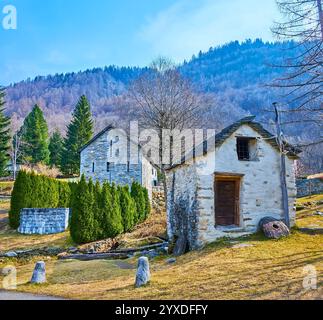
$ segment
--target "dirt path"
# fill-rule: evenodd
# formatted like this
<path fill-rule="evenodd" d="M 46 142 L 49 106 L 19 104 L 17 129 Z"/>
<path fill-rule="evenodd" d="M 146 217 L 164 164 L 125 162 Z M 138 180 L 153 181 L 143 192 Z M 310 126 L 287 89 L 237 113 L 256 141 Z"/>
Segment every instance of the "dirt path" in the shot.
<path fill-rule="evenodd" d="M 62 298 L 46 296 L 40 296 L 31 294 L 21 293 L 13 291 L 6 291 L 0 290 L 0 300 L 65 300 Z"/>

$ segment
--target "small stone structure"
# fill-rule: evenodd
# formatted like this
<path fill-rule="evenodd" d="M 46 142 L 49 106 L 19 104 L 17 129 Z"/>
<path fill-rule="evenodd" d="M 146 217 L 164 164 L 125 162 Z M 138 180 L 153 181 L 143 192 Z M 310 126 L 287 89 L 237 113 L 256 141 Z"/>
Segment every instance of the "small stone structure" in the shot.
<path fill-rule="evenodd" d="M 156 184 L 157 174 L 156 170 L 147 159 L 144 155 L 141 148 L 128 138 L 124 131 L 116 129 L 112 126 L 107 126 L 104 130 L 99 133 L 81 149 L 80 153 L 81 159 L 80 168 L 81 176 L 83 173 L 88 181 L 90 178 L 94 181 L 114 183 L 118 185 L 126 185 L 131 186 L 134 181 L 137 182 L 147 189 L 151 199 L 152 196 L 152 187 Z M 130 157 L 133 147 L 137 150 L 134 155 Z"/>
<path fill-rule="evenodd" d="M 140 257 L 138 261 L 138 267 L 136 277 L 135 287 L 138 288 L 147 284 L 150 280 L 150 274 L 149 261 L 147 257 Z"/>
<path fill-rule="evenodd" d="M 40 261 L 36 263 L 31 280 L 31 283 L 36 284 L 41 284 L 46 282 L 46 275 L 45 262 L 41 261 Z"/>
<path fill-rule="evenodd" d="M 185 155 L 186 160 L 169 168 L 166 173 L 167 193 L 167 221 L 169 242 L 180 241 L 178 245 L 181 252 L 185 246 L 185 239 L 180 238 L 184 236 L 188 242 L 189 250 L 198 249 L 222 237 L 237 238 L 257 232 L 260 220 L 270 215 L 278 221 L 284 219 L 283 199 L 281 173 L 281 154 L 275 136 L 266 130 L 261 124 L 254 121 L 254 117 L 247 117 L 231 125 L 218 134 L 205 140 L 203 144 L 195 146 L 195 150 L 188 150 Z M 296 190 L 294 163 L 301 151 L 286 143 L 286 181 L 288 192 L 288 201 L 290 225 L 294 227 L 296 214 L 295 206 Z"/>
<path fill-rule="evenodd" d="M 298 198 L 305 197 L 318 194 L 322 194 L 323 192 L 323 178 L 317 178 L 315 179 L 297 179 L 296 183 L 297 187 L 297 196 Z"/>
<path fill-rule="evenodd" d="M 54 234 L 64 232 L 68 227 L 69 222 L 70 208 L 42 209 L 37 209 L 33 208 L 31 209 L 22 209 L 20 215 L 20 227 L 18 228 L 18 232 L 24 234 L 40 234 L 38 235 Z"/>

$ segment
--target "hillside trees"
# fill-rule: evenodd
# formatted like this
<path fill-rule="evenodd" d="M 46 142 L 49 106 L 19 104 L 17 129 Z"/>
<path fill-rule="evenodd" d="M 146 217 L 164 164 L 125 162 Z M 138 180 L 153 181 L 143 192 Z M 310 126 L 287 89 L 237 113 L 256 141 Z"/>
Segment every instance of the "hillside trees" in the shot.
<path fill-rule="evenodd" d="M 77 104 L 73 113 L 73 118 L 67 129 L 67 135 L 64 141 L 64 146 L 62 156 L 61 168 L 64 173 L 70 175 L 74 175 L 79 174 L 80 166 L 80 157 L 79 152 L 81 147 L 85 145 L 93 136 L 93 123 L 90 104 L 84 94 L 79 100 Z"/>
<path fill-rule="evenodd" d="M 3 89 L 0 86 L 0 177 L 4 176 L 7 172 L 6 171 L 9 160 L 10 138 L 9 130 L 10 120 L 4 113 L 4 103 L 5 105 L 4 98 L 5 94 Z"/>
<path fill-rule="evenodd" d="M 52 166 L 59 167 L 61 164 L 62 159 L 63 143 L 63 139 L 59 131 L 57 129 L 52 135 L 50 138 L 49 145 L 50 159 L 49 164 Z"/>
<path fill-rule="evenodd" d="M 40 163 L 49 164 L 50 151 L 49 153 L 48 129 L 47 124 L 42 111 L 38 105 L 35 105 L 32 110 L 25 119 L 23 125 L 21 129 L 21 136 L 23 143 L 22 149 L 23 157 L 24 161 L 28 163 L 35 164 Z"/>

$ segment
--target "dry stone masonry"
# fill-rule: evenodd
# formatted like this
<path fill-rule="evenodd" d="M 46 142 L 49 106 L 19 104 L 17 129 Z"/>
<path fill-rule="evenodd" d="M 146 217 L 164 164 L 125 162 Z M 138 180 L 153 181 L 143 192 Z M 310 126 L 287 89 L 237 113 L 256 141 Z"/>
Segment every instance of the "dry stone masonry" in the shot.
<path fill-rule="evenodd" d="M 297 197 L 299 198 L 323 193 L 323 180 L 322 178 L 318 178 L 316 179 L 297 179 Z"/>
<path fill-rule="evenodd" d="M 20 226 L 17 232 L 24 234 L 37 234 L 42 235 L 51 234 L 55 234 L 63 232 L 68 228 L 70 209 L 66 208 L 59 208 L 57 209 L 25 209 L 21 210 L 20 219 Z"/>

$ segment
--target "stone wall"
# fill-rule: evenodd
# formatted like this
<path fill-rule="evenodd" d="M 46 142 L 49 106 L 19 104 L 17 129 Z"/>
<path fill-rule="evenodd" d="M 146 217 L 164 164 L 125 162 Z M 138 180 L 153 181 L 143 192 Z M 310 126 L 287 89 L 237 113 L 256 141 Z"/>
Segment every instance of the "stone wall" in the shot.
<path fill-rule="evenodd" d="M 153 187 L 152 190 L 152 207 L 154 211 L 158 214 L 160 214 L 164 213 L 166 209 L 165 204 L 165 197 L 164 188 L 162 187 Z"/>
<path fill-rule="evenodd" d="M 323 179 L 318 178 L 316 179 L 297 179 L 296 183 L 297 187 L 297 196 L 298 198 L 319 194 L 323 194 Z"/>
<path fill-rule="evenodd" d="M 119 149 L 125 150 L 129 149 L 127 142 L 121 139 L 122 133 L 119 133 L 119 139 L 117 143 L 115 137 L 110 137 L 108 131 L 94 141 L 81 152 L 81 164 L 80 168 L 81 176 L 83 173 L 88 181 L 91 177 L 93 181 L 115 183 L 118 185 L 130 185 L 135 181 L 139 183 L 143 186 L 148 189 L 150 195 L 151 197 L 152 177 L 152 165 L 145 159 L 143 159 L 141 153 L 139 153 L 137 164 L 131 163 L 127 164 L 127 160 L 120 157 L 124 154 Z M 113 138 L 112 149 L 109 141 Z M 117 154 L 121 154 L 119 159 Z"/>
<path fill-rule="evenodd" d="M 24 234 L 38 234 L 42 235 L 49 234 L 54 234 L 64 232 L 68 227 L 69 221 L 70 209 L 66 208 L 60 208 L 58 209 L 22 209 L 20 215 L 20 226 L 17 232 Z"/>

